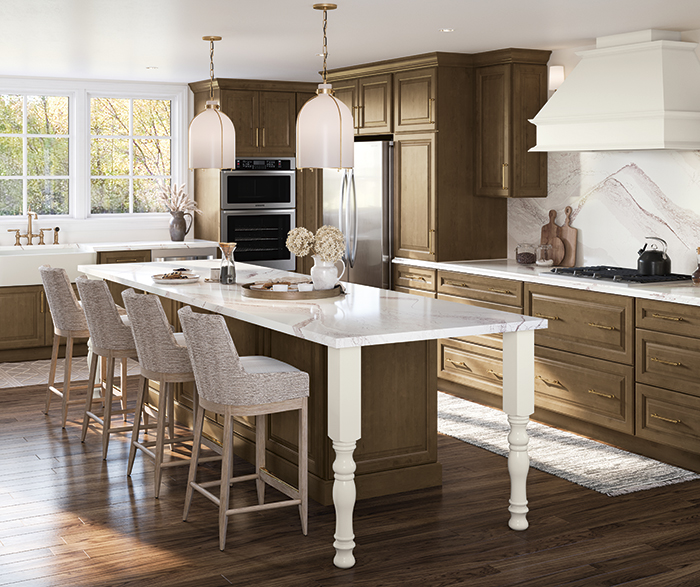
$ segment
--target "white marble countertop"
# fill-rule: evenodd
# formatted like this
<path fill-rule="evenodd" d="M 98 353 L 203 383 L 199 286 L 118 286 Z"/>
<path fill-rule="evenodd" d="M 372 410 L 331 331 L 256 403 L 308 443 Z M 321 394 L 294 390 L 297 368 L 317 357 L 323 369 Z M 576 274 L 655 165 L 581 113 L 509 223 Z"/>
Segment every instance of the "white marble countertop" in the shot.
<path fill-rule="evenodd" d="M 589 291 L 594 291 L 624 296 L 700 306 L 700 288 L 689 282 L 664 285 L 629 285 L 607 281 L 560 276 L 548 274 L 550 268 L 534 265 L 520 265 L 510 259 L 479 260 L 475 261 L 431 262 L 400 258 L 396 258 L 392 261 L 397 264 L 430 269 L 444 270 L 467 274 L 518 280 L 530 283 L 537 283 Z"/>
<path fill-rule="evenodd" d="M 267 300 L 243 297 L 241 285 L 224 286 L 218 283 L 203 282 L 211 267 L 219 267 L 219 262 L 214 260 L 122 264 L 80 265 L 78 270 L 92 277 L 106 279 L 294 336 L 334 348 L 342 348 L 435 339 L 439 338 L 532 330 L 547 327 L 546 320 L 358 285 L 346 284 L 347 295 L 333 298 L 303 301 Z M 237 284 L 284 277 L 299 278 L 299 274 L 240 263 L 236 263 Z M 202 278 L 197 284 L 155 284 L 151 275 L 167 272 L 178 266 L 194 269 Z"/>
<path fill-rule="evenodd" d="M 142 241 L 120 242 L 80 243 L 78 245 L 81 249 L 93 252 L 104 252 L 128 250 L 158 250 L 199 249 L 218 248 L 218 243 L 213 241 L 196 239 L 188 241 Z"/>

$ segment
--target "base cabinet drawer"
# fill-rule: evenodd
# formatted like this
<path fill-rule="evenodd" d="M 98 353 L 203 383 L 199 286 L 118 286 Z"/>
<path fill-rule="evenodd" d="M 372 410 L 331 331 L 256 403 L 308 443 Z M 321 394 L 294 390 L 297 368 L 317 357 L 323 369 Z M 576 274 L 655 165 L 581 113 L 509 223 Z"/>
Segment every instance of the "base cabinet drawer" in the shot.
<path fill-rule="evenodd" d="M 492 348 L 457 339 L 440 339 L 438 343 L 438 377 L 442 379 L 499 396 L 502 396 L 502 351 Z"/>
<path fill-rule="evenodd" d="M 405 288 L 423 290 L 431 292 L 433 298 L 436 288 L 436 270 L 420 268 L 409 266 L 393 264 L 392 284 L 395 291 L 405 291 Z"/>
<path fill-rule="evenodd" d="M 700 336 L 700 307 L 652 300 L 638 299 L 636 313 L 636 326 L 643 329 L 670 333 L 685 336 L 696 337 Z"/>
<path fill-rule="evenodd" d="M 700 453 L 700 398 L 637 383 L 636 390 L 636 424 L 637 436 L 643 438 L 695 453 Z"/>
<path fill-rule="evenodd" d="M 541 347 L 536 347 L 535 366 L 535 401 L 537 407 L 566 415 L 611 429 L 631 434 L 634 434 L 634 372 L 633 367 Z"/>
<path fill-rule="evenodd" d="M 513 306 L 521 308 L 523 301 L 523 283 L 518 281 L 505 279 L 463 274 L 439 270 L 437 274 L 437 293 L 494 303 L 503 306 Z"/>
<path fill-rule="evenodd" d="M 636 378 L 638 382 L 661 387 L 693 395 L 700 398 L 700 339 L 637 329 L 636 354 Z"/>

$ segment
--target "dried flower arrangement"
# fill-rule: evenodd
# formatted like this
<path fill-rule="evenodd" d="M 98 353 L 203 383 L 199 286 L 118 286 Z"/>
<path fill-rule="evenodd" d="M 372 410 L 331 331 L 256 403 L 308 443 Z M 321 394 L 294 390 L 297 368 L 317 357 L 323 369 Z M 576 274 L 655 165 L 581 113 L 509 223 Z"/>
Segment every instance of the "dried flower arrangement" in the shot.
<path fill-rule="evenodd" d="M 167 186 L 164 184 L 159 184 L 159 199 L 166 208 L 168 212 L 172 212 L 177 211 L 203 213 L 198 208 L 195 201 L 184 191 L 185 185 L 177 186 L 178 185 Z"/>
<path fill-rule="evenodd" d="M 314 243 L 314 251 L 324 261 L 336 262 L 341 259 L 345 251 L 345 239 L 343 233 L 336 227 L 329 225 L 324 225 L 317 230 Z"/>
<path fill-rule="evenodd" d="M 315 235 L 310 231 L 303 227 L 299 227 L 292 230 L 288 233 L 286 244 L 288 250 L 298 257 L 303 257 L 313 252 L 318 255 L 324 261 L 330 261 L 335 262 L 341 259 L 345 251 L 345 239 L 343 234 L 338 228 L 329 225 L 325 225 L 318 229 Z"/>

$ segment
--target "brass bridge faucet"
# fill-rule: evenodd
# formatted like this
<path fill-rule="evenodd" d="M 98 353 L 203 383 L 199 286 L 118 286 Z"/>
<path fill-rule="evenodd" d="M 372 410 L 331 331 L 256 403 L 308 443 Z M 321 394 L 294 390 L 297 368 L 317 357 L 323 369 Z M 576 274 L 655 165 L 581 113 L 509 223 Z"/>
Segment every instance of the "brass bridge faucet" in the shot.
<path fill-rule="evenodd" d="M 27 239 L 27 245 L 33 245 L 33 238 L 40 237 L 40 244 L 44 244 L 43 241 L 43 233 L 36 234 L 32 232 L 32 217 L 36 220 L 38 220 L 38 217 L 36 213 L 31 211 L 31 207 L 29 207 L 27 212 L 28 222 L 28 226 L 26 234 L 21 234 L 19 229 L 8 229 L 8 232 L 14 232 L 16 240 L 15 246 L 19 246 L 21 243 L 20 239 L 24 237 Z"/>

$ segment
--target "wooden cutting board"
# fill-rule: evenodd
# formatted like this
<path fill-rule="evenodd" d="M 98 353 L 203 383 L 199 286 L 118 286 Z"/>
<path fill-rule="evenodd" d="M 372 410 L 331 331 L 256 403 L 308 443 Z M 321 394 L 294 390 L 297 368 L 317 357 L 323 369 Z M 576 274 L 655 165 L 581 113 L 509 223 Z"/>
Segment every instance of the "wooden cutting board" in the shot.
<path fill-rule="evenodd" d="M 557 213 L 555 210 L 549 210 L 549 223 L 543 226 L 541 230 L 541 237 L 540 244 L 548 244 L 552 246 L 552 251 L 554 263 L 555 266 L 560 265 L 565 256 L 565 246 L 560 236 L 561 227 L 555 224 Z"/>
<path fill-rule="evenodd" d="M 572 209 L 570 205 L 565 208 L 566 218 L 564 224 L 560 229 L 560 237 L 564 244 L 565 254 L 560 266 L 569 267 L 574 267 L 576 263 L 577 234 L 578 230 L 570 226 Z"/>

